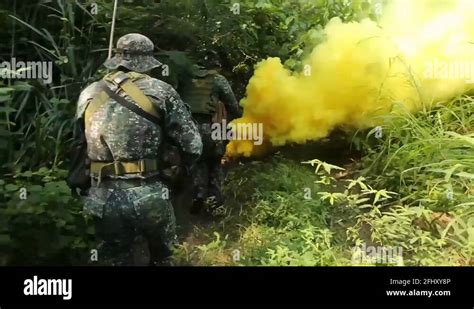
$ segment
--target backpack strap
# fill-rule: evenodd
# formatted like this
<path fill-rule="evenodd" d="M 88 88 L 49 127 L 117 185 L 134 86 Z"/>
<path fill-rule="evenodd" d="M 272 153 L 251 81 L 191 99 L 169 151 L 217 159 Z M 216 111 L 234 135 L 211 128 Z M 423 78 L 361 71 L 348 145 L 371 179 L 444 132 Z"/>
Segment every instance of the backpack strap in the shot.
<path fill-rule="evenodd" d="M 84 117 L 84 122 L 85 128 L 87 128 L 90 122 L 91 117 L 94 115 L 97 110 L 107 102 L 109 98 L 108 94 L 104 91 L 101 91 L 97 96 L 88 102 L 85 108 Z M 103 84 L 99 86 L 101 89 L 104 83 L 105 82 L 101 81 L 100 80 L 99 84 Z"/>
<path fill-rule="evenodd" d="M 91 118 L 99 108 L 103 106 L 111 97 L 116 100 L 118 100 L 118 94 L 114 96 L 111 89 L 106 86 L 105 80 L 117 86 L 118 89 L 122 89 L 138 106 L 130 103 L 125 106 L 141 116 L 155 123 L 157 123 L 160 118 L 159 114 L 148 97 L 144 93 L 141 89 L 134 84 L 134 82 L 145 77 L 145 75 L 133 72 L 127 74 L 123 72 L 119 71 L 106 75 L 99 83 L 102 90 L 96 97 L 89 101 L 85 109 L 85 113 L 84 117 L 85 127 L 87 127 Z M 120 100 L 121 105 L 125 105 L 121 103 L 127 100 Z"/>
<path fill-rule="evenodd" d="M 117 87 L 122 89 L 133 101 L 137 103 L 139 107 L 147 113 L 152 115 L 156 118 L 161 118 L 150 100 L 140 88 L 134 84 L 134 82 L 145 77 L 145 75 L 133 72 L 127 74 L 123 72 L 119 71 L 118 72 L 110 74 L 104 77 L 104 80 L 108 81 L 116 85 Z"/>

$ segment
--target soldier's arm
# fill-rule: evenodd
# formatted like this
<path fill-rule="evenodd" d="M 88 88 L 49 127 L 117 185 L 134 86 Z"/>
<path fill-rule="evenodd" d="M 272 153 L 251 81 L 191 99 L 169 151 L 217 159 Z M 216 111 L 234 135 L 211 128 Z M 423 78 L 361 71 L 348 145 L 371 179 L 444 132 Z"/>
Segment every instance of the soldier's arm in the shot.
<path fill-rule="evenodd" d="M 215 81 L 217 88 L 219 100 L 221 100 L 224 104 L 231 117 L 230 121 L 234 119 L 239 118 L 243 115 L 242 114 L 239 104 L 229 83 L 225 77 L 221 75 L 217 74 L 215 78 Z"/>
<path fill-rule="evenodd" d="M 201 137 L 196 124 L 193 119 L 189 110 L 178 94 L 174 89 L 170 88 L 165 102 L 166 106 L 166 110 L 164 122 L 165 131 L 169 139 L 177 146 L 178 146 L 183 153 L 183 159 L 187 167 L 191 167 L 199 158 L 201 156 L 203 147 Z"/>

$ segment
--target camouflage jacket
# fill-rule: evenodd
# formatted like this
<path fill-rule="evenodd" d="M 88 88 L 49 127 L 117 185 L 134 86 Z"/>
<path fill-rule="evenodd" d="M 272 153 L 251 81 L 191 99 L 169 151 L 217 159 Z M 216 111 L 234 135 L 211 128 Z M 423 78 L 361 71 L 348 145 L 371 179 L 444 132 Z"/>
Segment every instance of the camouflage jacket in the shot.
<path fill-rule="evenodd" d="M 147 120 L 109 98 L 108 102 L 92 115 L 89 130 L 84 130 L 84 115 L 87 103 L 101 91 L 97 82 L 90 85 L 81 93 L 78 103 L 76 114 L 76 137 L 81 147 L 87 147 L 87 156 L 90 160 L 107 162 L 116 161 L 132 161 L 147 158 L 158 158 L 162 152 L 163 142 L 166 139 L 176 145 L 182 153 L 182 161 L 189 166 L 193 165 L 202 153 L 202 141 L 196 125 L 191 116 L 189 109 L 183 102 L 175 90 L 168 84 L 162 81 L 147 76 L 135 82 L 135 83 L 150 99 L 163 121 L 161 127 Z M 118 94 L 133 102 L 124 92 L 120 90 Z M 115 85 L 108 83 L 111 89 L 116 90 Z M 124 178 L 136 178 L 136 175 L 128 175 Z"/>

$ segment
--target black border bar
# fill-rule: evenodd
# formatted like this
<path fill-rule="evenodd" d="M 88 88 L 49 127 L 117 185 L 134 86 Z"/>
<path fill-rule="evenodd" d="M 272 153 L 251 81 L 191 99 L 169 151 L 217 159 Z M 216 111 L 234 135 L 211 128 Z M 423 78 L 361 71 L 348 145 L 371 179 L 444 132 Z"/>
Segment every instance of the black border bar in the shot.
<path fill-rule="evenodd" d="M 468 267 L 167 267 L 145 268 L 79 267 L 56 268 L 20 267 L 0 267 L 0 309 L 8 309 L 10 304 L 50 305 L 65 308 L 72 305 L 93 304 L 234 304 L 297 304 L 301 303 L 318 304 L 351 304 L 426 305 L 429 309 L 440 305 L 446 308 L 474 308 L 474 267 Z M 32 279 L 35 275 L 40 279 L 72 279 L 72 300 L 65 300 L 60 296 L 27 296 L 23 294 L 26 279 Z M 387 290 L 449 291 L 451 296 L 386 296 Z M 391 280 L 412 280 L 405 286 L 391 283 Z M 413 279 L 418 279 L 417 283 L 413 285 Z"/>

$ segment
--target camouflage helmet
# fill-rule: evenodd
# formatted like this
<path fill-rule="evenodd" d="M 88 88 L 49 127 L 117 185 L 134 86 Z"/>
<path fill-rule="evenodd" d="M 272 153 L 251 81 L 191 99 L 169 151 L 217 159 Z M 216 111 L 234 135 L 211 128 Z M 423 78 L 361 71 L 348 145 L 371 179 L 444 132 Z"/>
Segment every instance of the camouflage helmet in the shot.
<path fill-rule="evenodd" d="M 117 43 L 116 52 L 115 56 L 107 60 L 104 64 L 105 67 L 112 70 L 119 68 L 121 66 L 129 70 L 141 73 L 144 73 L 162 65 L 160 62 L 153 57 L 154 45 L 152 41 L 146 36 L 136 33 L 133 33 L 122 36 Z"/>
<path fill-rule="evenodd" d="M 219 59 L 219 55 L 215 50 L 207 49 L 202 49 L 201 52 L 202 56 L 197 62 L 198 65 L 203 67 L 214 68 L 220 68 L 222 65 Z"/>
<path fill-rule="evenodd" d="M 209 71 L 203 66 L 198 64 L 194 64 L 191 69 L 193 75 L 199 77 L 204 77 L 208 75 L 209 73 Z"/>

